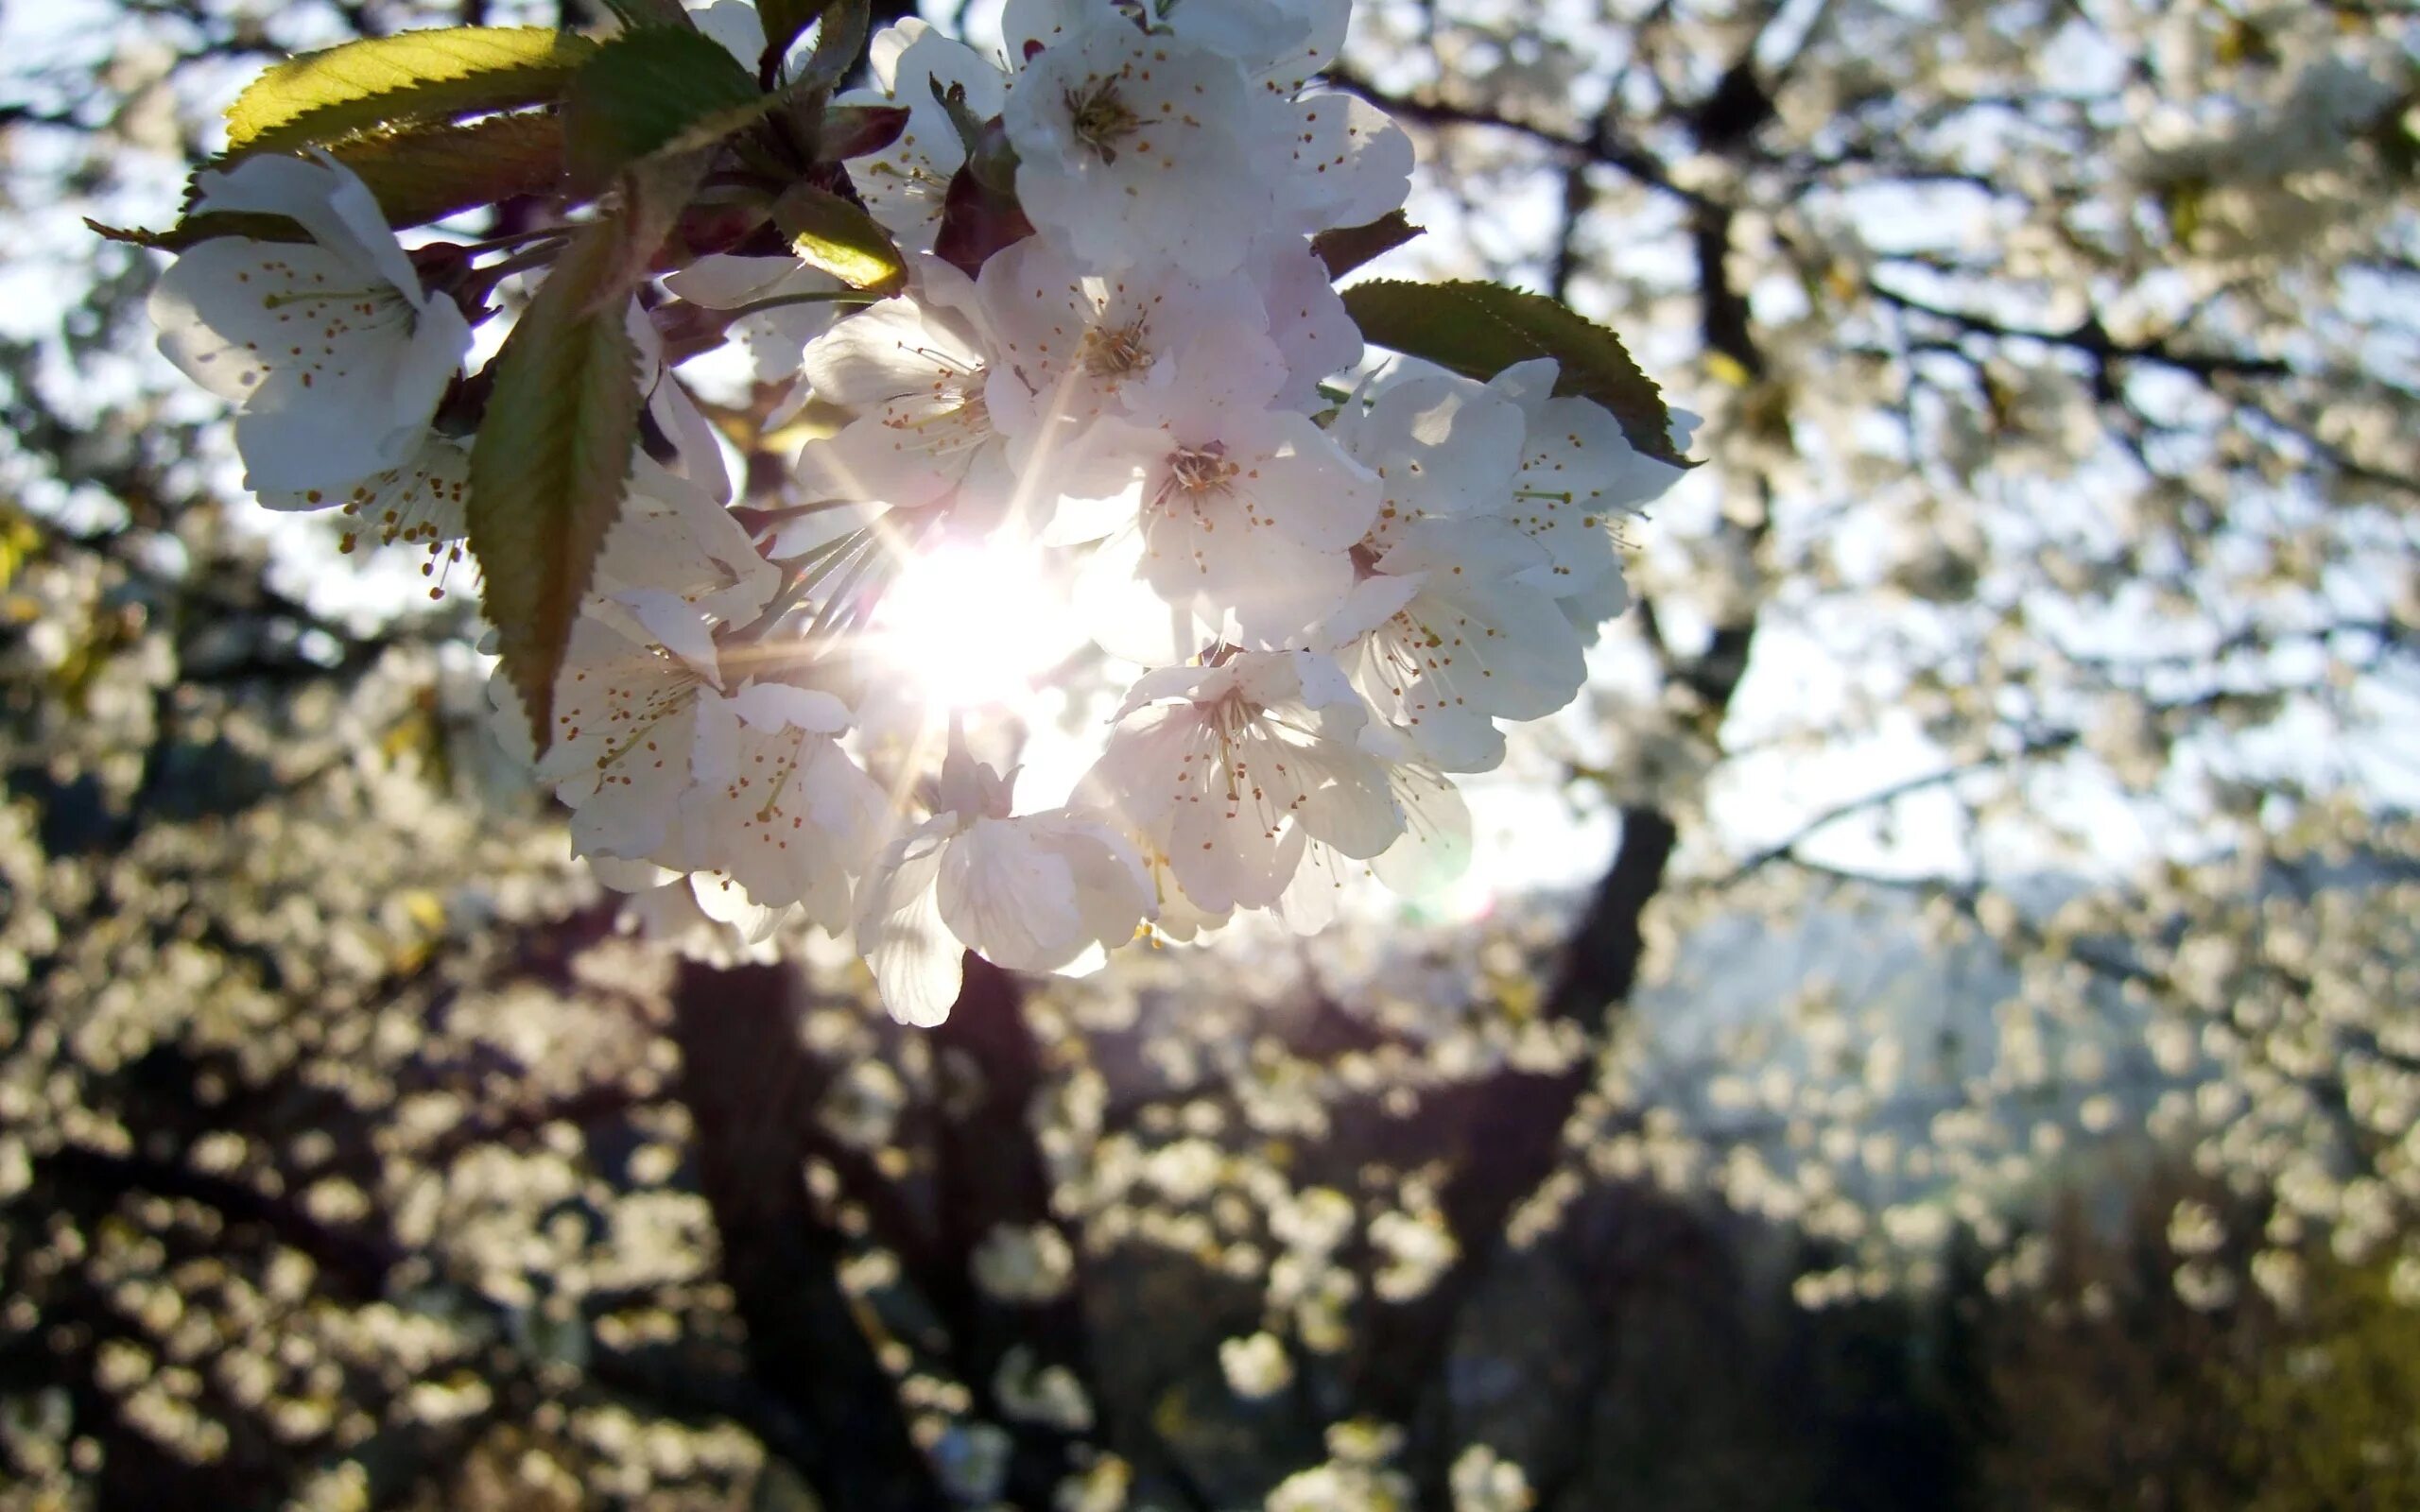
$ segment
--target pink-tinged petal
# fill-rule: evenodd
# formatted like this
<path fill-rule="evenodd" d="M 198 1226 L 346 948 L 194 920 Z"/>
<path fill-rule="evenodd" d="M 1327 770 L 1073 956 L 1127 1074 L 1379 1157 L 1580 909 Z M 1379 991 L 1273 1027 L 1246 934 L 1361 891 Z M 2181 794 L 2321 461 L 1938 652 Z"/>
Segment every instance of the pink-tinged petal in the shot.
<path fill-rule="evenodd" d="M 942 919 L 936 891 L 946 826 L 930 822 L 893 845 L 859 883 L 856 944 L 873 974 L 885 1006 L 898 1022 L 930 1028 L 945 1021 L 962 984 L 962 947 Z"/>
<path fill-rule="evenodd" d="M 1076 902 L 1074 874 L 1065 858 L 1040 843 L 1042 836 L 1013 819 L 978 819 L 945 846 L 936 885 L 941 917 L 955 936 L 985 958 L 1007 970 L 1049 971 L 1068 960 L 1087 940 Z"/>
<path fill-rule="evenodd" d="M 836 734 L 847 730 L 853 721 L 849 709 L 839 698 L 826 692 L 778 682 L 754 681 L 734 694 L 730 701 L 735 713 L 749 725 L 767 730 L 788 728 L 816 733 Z"/>

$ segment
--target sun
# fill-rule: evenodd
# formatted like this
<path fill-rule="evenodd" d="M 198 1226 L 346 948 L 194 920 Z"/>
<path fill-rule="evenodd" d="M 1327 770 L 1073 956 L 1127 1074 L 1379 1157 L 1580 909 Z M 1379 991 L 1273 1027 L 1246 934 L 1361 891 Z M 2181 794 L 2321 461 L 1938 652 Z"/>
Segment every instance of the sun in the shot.
<path fill-rule="evenodd" d="M 959 709 L 1024 701 L 1042 676 L 1063 662 L 1082 642 L 1070 614 L 1064 584 L 1036 549 L 947 541 L 917 556 L 885 590 L 871 625 L 873 643 L 884 663 L 911 680 L 930 705 Z"/>

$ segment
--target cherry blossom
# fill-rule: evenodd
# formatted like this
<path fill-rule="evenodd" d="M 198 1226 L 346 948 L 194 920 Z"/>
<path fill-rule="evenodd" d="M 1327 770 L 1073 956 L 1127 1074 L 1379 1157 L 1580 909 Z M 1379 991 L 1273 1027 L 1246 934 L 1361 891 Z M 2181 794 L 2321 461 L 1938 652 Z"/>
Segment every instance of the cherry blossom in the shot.
<path fill-rule="evenodd" d="M 681 796 L 662 859 L 738 889 L 752 909 L 781 910 L 797 904 L 808 919 L 836 930 L 849 921 L 853 878 L 866 868 L 889 837 L 893 813 L 887 794 L 836 742 L 851 722 L 850 711 L 831 693 L 758 680 L 727 696 L 705 694 L 699 700 L 700 758 L 692 764 L 697 782 Z M 716 913 L 724 888 L 700 883 L 700 903 Z"/>
<path fill-rule="evenodd" d="M 1619 519 L 1634 516 L 1678 479 L 1681 469 L 1635 451 L 1612 414 L 1588 400 L 1552 394 L 1558 371 L 1552 359 L 1536 359 L 1506 369 L 1488 387 L 1520 406 L 1528 427 L 1509 515 L 1516 525 L 1545 546 L 1548 562 L 1532 576 L 1557 597 L 1602 591 L 1620 569 L 1613 533 Z"/>
<path fill-rule="evenodd" d="M 1315 652 L 1243 652 L 1213 667 L 1170 667 L 1143 677 L 1131 691 L 1117 727 L 1082 791 L 1167 859 L 1168 869 L 1196 906 L 1211 913 L 1272 906 L 1289 883 L 1306 842 L 1315 838 L 1353 860 L 1378 855 L 1404 832 L 1405 816 L 1392 796 L 1385 764 L 1357 743 L 1369 713 L 1335 662 Z"/>
<path fill-rule="evenodd" d="M 468 323 L 451 300 L 428 294 L 361 180 L 331 162 L 259 155 L 198 176 L 195 212 L 280 216 L 294 223 L 308 240 L 286 242 L 227 236 L 204 241 L 181 256 L 156 285 L 148 306 L 163 353 L 203 387 L 240 405 L 234 432 L 251 488 L 285 494 L 317 490 L 332 505 L 378 473 L 412 470 L 438 405 L 472 342 Z"/>
<path fill-rule="evenodd" d="M 869 60 L 877 88 L 843 93 L 835 102 L 841 105 L 899 105 L 909 111 L 908 120 L 895 141 L 849 160 L 852 183 L 904 249 L 911 253 L 932 250 L 950 180 L 965 161 L 965 147 L 948 111 L 934 91 L 957 92 L 969 117 L 980 121 L 999 115 L 1006 96 L 1004 72 L 971 48 L 912 17 L 876 32 L 869 44 Z"/>
<path fill-rule="evenodd" d="M 1011 970 L 1057 971 L 1093 949 L 1113 949 L 1127 942 L 1152 909 L 1152 890 L 1142 862 L 1122 834 L 1099 818 L 1063 810 L 1023 816 L 1012 814 L 1011 781 L 958 752 L 944 765 L 934 816 L 894 843 L 864 878 L 857 903 L 856 937 L 891 1014 L 906 1023 L 930 1024 L 945 1017 L 960 987 L 961 947 Z"/>
<path fill-rule="evenodd" d="M 1317 83 L 1345 35 L 1346 0 L 1011 0 L 998 62 L 910 19 L 870 39 L 872 86 L 837 96 L 829 129 L 865 132 L 810 183 L 849 192 L 905 253 L 904 287 L 855 288 L 719 208 L 696 228 L 717 251 L 668 253 L 619 290 L 641 405 L 620 505 L 586 576 L 533 774 L 569 810 L 572 849 L 648 917 L 692 940 L 710 923 L 752 954 L 802 926 L 853 937 L 896 1017 L 931 1024 L 949 1010 L 967 949 L 1011 971 L 1080 971 L 1137 936 L 1189 941 L 1253 910 L 1317 930 L 1365 876 L 1412 895 L 1449 883 L 1470 854 L 1470 817 L 1451 776 L 1503 763 L 1509 727 L 1567 706 L 1586 675 L 1582 648 L 1626 598 L 1615 530 L 1680 475 L 1633 448 L 1607 409 L 1558 387 L 1554 361 L 1522 362 L 1485 383 L 1407 358 L 1367 371 L 1362 335 L 1313 236 L 1400 207 L 1412 161 L 1409 139 L 1370 104 Z M 331 163 L 262 155 L 199 177 L 202 208 L 286 215 L 308 241 L 204 241 L 170 270 L 154 303 L 164 352 L 242 406 L 237 445 L 273 508 L 344 507 L 361 531 L 426 547 L 433 578 L 454 559 L 488 387 L 452 385 L 470 335 L 454 300 L 428 294 L 362 184 Z M 1090 764 L 1067 806 L 1017 813 L 1011 765 L 1049 697 L 1062 727 L 1092 726 L 1100 744 L 1042 764 L 1061 782 Z M 450 287 L 486 296 L 548 260 L 547 229 L 433 254 Z M 699 28 L 764 77 L 765 29 L 753 7 L 724 0 L 692 12 Z M 757 390 L 744 405 L 683 363 L 713 334 L 743 346 Z M 757 446 L 794 426 L 807 433 L 785 475 L 735 477 L 725 433 Z M 753 164 L 713 188 L 770 215 L 782 167 Z M 500 674 L 490 694 L 506 748 L 530 755 L 522 700 Z M 991 218 L 976 236 L 947 218 L 973 201 Z"/>
<path fill-rule="evenodd" d="M 1275 206 L 1254 145 L 1255 101 L 1231 58 L 1173 36 L 1149 34 L 1115 16 L 1072 32 L 1036 56 L 1012 80 L 1002 119 L 1019 157 L 1016 192 L 1033 224 L 1097 267 L 1171 264 L 1197 277 L 1216 277 L 1238 266 Z"/>
<path fill-rule="evenodd" d="M 1447 770 L 1485 770 L 1501 762 L 1505 744 L 1495 719 L 1530 720 L 1553 713 L 1575 697 L 1587 673 L 1578 630 L 1528 577 L 1547 558 L 1544 549 L 1512 525 L 1495 519 L 1412 521 L 1370 566 L 1385 601 L 1401 600 L 1356 644 L 1348 663 L 1356 685 L 1380 717 L 1397 726 L 1420 751 Z"/>

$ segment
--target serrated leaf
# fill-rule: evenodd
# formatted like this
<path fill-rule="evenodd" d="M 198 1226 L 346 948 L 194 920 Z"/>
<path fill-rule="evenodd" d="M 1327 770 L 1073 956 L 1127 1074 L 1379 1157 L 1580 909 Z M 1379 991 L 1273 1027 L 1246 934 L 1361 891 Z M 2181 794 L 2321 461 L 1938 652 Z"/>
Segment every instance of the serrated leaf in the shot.
<path fill-rule="evenodd" d="M 758 10 L 766 40 L 759 77 L 769 81 L 793 44 L 832 8 L 833 0 L 759 0 Z"/>
<path fill-rule="evenodd" d="M 905 286 L 906 264 L 894 241 L 865 210 L 839 196 L 804 182 L 786 189 L 772 207 L 774 223 L 803 260 L 856 288 L 886 296 Z"/>
<path fill-rule="evenodd" d="M 1311 238 L 1312 248 L 1327 269 L 1331 279 L 1340 277 L 1424 233 L 1425 228 L 1410 223 L 1403 211 L 1397 209 L 1368 224 L 1322 231 Z"/>
<path fill-rule="evenodd" d="M 390 226 L 400 229 L 422 225 L 478 206 L 524 195 L 551 193 L 562 186 L 561 119 L 546 112 L 493 116 L 477 122 L 356 137 L 330 149 L 332 158 L 362 178 Z M 239 236 L 261 241 L 302 241 L 308 234 L 286 217 L 266 214 L 213 212 L 187 215 L 166 231 L 116 228 L 88 219 L 87 226 L 107 239 L 160 250 L 181 251 L 216 237 Z"/>
<path fill-rule="evenodd" d="M 567 163 L 575 188 L 597 190 L 627 165 L 660 153 L 678 152 L 707 146 L 760 117 L 772 102 L 742 66 L 717 43 L 698 31 L 658 26 L 631 31 L 603 44 L 569 84 L 564 107 Z"/>
<path fill-rule="evenodd" d="M 1656 385 L 1640 370 L 1616 335 L 1550 299 L 1492 284 L 1466 282 L 1426 284 L 1380 280 L 1346 287 L 1341 297 L 1366 340 L 1485 382 L 1517 362 L 1549 356 L 1560 364 L 1555 393 L 1588 398 L 1613 413 L 1636 451 L 1680 466 L 1690 465 L 1670 442 L 1668 411 Z"/>
<path fill-rule="evenodd" d="M 634 164 L 623 176 L 617 192 L 618 211 L 614 223 L 617 238 L 616 259 L 611 277 L 596 298 L 616 301 L 655 272 L 669 270 L 657 266 L 661 258 L 685 262 L 690 256 L 680 245 L 666 246 L 705 175 L 711 155 L 701 149 L 656 156 Z"/>
<path fill-rule="evenodd" d="M 803 90 L 827 92 L 837 87 L 864 54 L 872 24 L 870 0 L 836 0 L 822 8 L 817 38 L 807 60 L 794 85 Z"/>
<path fill-rule="evenodd" d="M 393 228 L 422 225 L 472 208 L 527 195 L 555 193 L 563 187 L 562 122 L 552 112 L 526 112 L 414 131 L 384 134 L 345 143 L 331 154 L 363 180 Z"/>
<path fill-rule="evenodd" d="M 664 26 L 695 30 L 695 19 L 679 0 L 603 0 L 607 9 L 627 28 Z"/>
<path fill-rule="evenodd" d="M 89 229 L 105 239 L 156 250 L 181 252 L 201 242 L 219 237 L 237 236 L 267 242 L 302 242 L 310 239 L 299 225 L 284 216 L 262 214 L 219 212 L 186 217 L 166 231 L 156 232 L 136 228 L 112 227 L 87 217 L 85 223 Z"/>
<path fill-rule="evenodd" d="M 494 383 L 472 455 L 467 509 L 470 547 L 482 572 L 484 614 L 495 627 L 504 671 L 527 709 L 539 755 L 552 743 L 552 696 L 572 628 L 605 539 L 621 508 L 640 432 L 639 355 L 615 287 L 626 253 L 624 232 L 603 221 L 580 237 L 540 288 L 496 359 Z"/>
<path fill-rule="evenodd" d="M 584 37 L 542 27 L 458 27 L 418 30 L 352 43 L 274 64 L 245 89 L 226 112 L 232 152 L 284 150 L 339 140 L 353 134 L 400 123 L 439 120 L 551 102 L 597 45 Z"/>

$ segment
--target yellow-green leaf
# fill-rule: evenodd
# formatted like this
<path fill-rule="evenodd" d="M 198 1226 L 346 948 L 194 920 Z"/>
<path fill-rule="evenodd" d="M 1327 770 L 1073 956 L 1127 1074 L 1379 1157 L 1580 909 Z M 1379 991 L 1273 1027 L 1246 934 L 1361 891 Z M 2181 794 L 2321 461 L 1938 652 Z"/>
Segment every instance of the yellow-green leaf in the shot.
<path fill-rule="evenodd" d="M 391 227 L 404 228 L 421 225 L 481 205 L 530 194 L 551 194 L 563 186 L 561 119 L 546 112 L 491 116 L 472 123 L 380 133 L 353 138 L 330 149 L 332 157 L 363 179 Z M 214 212 L 187 215 L 167 231 L 154 232 L 86 223 L 103 237 L 162 250 L 180 251 L 216 236 L 240 236 L 268 241 L 306 240 L 305 232 L 285 217 L 265 214 Z"/>
<path fill-rule="evenodd" d="M 1343 301 L 1366 340 L 1482 381 L 1521 361 L 1550 356 L 1560 365 L 1555 393 L 1588 398 L 1614 414 L 1634 449 L 1677 465 L 1689 465 L 1671 442 L 1668 412 L 1656 385 L 1640 370 L 1616 335 L 1548 298 L 1491 284 L 1472 282 L 1426 284 L 1379 280 L 1343 289 Z"/>
<path fill-rule="evenodd" d="M 417 226 L 478 206 L 527 195 L 555 193 L 562 187 L 562 130 L 560 117 L 548 112 L 493 116 L 473 123 L 359 138 L 331 150 L 334 158 L 363 179 L 392 227 Z"/>
<path fill-rule="evenodd" d="M 87 217 L 86 226 L 104 239 L 163 251 L 181 252 L 203 241 L 225 236 L 241 236 L 257 241 L 298 242 L 310 240 L 299 225 L 285 216 L 264 214 L 215 212 L 186 216 L 166 231 L 156 232 L 136 228 L 113 227 Z"/>
<path fill-rule="evenodd" d="M 438 120 L 552 102 L 576 69 L 597 49 L 596 43 L 579 35 L 540 27 L 458 27 L 417 30 L 352 43 L 295 58 L 270 67 L 239 95 L 226 112 L 232 151 L 285 150 L 333 141 L 356 133 L 401 123 Z"/>
<path fill-rule="evenodd" d="M 886 296 L 906 286 L 905 260 L 890 235 L 861 208 L 839 196 L 802 182 L 785 191 L 772 207 L 774 223 L 803 260 L 853 287 Z"/>

